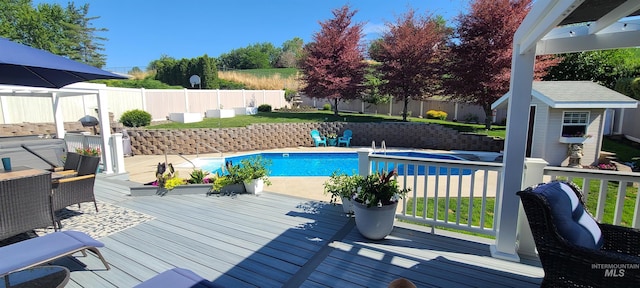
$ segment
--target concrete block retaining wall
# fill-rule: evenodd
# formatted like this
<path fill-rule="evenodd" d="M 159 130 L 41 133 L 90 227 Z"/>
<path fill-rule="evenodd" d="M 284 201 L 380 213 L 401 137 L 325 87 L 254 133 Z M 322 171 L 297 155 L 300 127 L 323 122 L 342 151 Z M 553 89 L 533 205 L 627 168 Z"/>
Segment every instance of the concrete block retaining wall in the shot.
<path fill-rule="evenodd" d="M 504 140 L 473 134 L 460 133 L 455 130 L 440 125 L 416 123 L 354 123 L 333 122 L 329 123 L 296 123 L 254 124 L 245 128 L 195 129 L 128 129 L 132 144 L 132 150 L 135 155 L 163 155 L 166 148 L 183 154 L 214 153 L 210 146 L 222 152 L 230 152 L 260 150 L 305 146 L 309 147 L 314 145 L 310 135 L 310 130 L 317 129 L 324 135 L 328 133 L 335 133 L 341 135 L 344 130 L 349 129 L 353 131 L 352 146 L 360 146 L 371 147 L 372 140 L 376 142 L 377 148 L 384 139 L 387 147 L 401 147 L 449 150 L 498 151 L 503 150 Z"/>
<path fill-rule="evenodd" d="M 195 129 L 147 129 L 131 128 L 127 130 L 131 138 L 132 150 L 135 155 L 162 155 L 167 148 L 183 154 L 210 153 L 214 152 L 208 145 L 222 152 L 250 151 L 304 146 L 309 147 L 314 145 L 310 135 L 310 130 L 317 129 L 324 135 L 331 132 L 341 135 L 344 130 L 349 129 L 353 131 L 352 146 L 360 146 L 371 147 L 372 140 L 376 142 L 377 148 L 384 139 L 387 147 L 398 147 L 452 150 L 489 151 L 496 152 L 503 150 L 504 140 L 480 135 L 461 133 L 441 125 L 417 123 L 358 123 L 329 122 L 325 123 L 292 123 L 254 124 L 245 128 Z M 45 134 L 55 135 L 55 125 L 51 123 L 24 123 L 20 124 L 0 124 L 0 137 Z M 64 124 L 67 131 L 92 131 L 90 127 L 83 127 L 77 121 Z M 122 126 L 120 123 L 112 122 L 114 129 L 119 131 Z"/>

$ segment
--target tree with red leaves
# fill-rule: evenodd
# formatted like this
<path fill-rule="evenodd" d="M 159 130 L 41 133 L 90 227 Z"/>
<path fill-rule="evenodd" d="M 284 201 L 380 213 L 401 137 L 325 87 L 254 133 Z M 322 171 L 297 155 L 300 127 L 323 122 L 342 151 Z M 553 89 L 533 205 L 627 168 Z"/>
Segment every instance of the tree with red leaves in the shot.
<path fill-rule="evenodd" d="M 429 15 L 422 17 L 416 17 L 414 9 L 409 9 L 409 11 L 397 18 L 395 23 L 386 23 L 388 31 L 384 33 L 381 41 L 375 41 L 376 49 L 370 49 L 371 58 L 382 63 L 379 67 L 384 83 L 381 88 L 382 92 L 392 95 L 396 101 L 403 101 L 403 121 L 407 121 L 407 108 L 410 99 L 419 100 L 435 95 L 441 86 L 439 83 L 441 78 L 437 64 L 440 60 L 441 53 L 450 30 L 445 25 L 445 21 L 440 17 L 433 17 Z"/>
<path fill-rule="evenodd" d="M 491 104 L 509 91 L 513 40 L 513 35 L 531 8 L 531 0 L 476 0 L 471 4 L 470 13 L 458 16 L 457 20 L 456 35 L 458 41 L 452 42 L 447 64 L 447 71 L 444 86 L 448 94 L 458 101 L 477 104 L 483 107 L 486 114 L 485 127 L 490 130 L 492 117 Z M 540 79 L 545 75 L 548 68 L 557 64 L 559 60 L 549 56 L 537 57 L 535 68 L 535 79 Z"/>
<path fill-rule="evenodd" d="M 321 30 L 313 35 L 313 41 L 305 46 L 300 68 L 303 73 L 302 79 L 307 85 L 301 90 L 310 97 L 328 99 L 333 101 L 334 114 L 338 116 L 338 101 L 358 98 L 363 88 L 364 75 L 366 64 L 364 60 L 363 51 L 359 43 L 362 36 L 362 23 L 352 24 L 352 18 L 358 10 L 351 11 L 347 5 L 332 11 L 334 18 L 324 22 L 320 22 Z"/>

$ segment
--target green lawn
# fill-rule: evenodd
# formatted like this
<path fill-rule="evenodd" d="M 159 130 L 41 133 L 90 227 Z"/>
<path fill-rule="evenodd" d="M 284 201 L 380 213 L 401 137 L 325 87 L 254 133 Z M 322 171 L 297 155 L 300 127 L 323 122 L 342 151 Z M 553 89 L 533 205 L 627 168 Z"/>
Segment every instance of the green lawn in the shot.
<path fill-rule="evenodd" d="M 633 219 L 633 215 L 636 197 L 638 196 L 638 188 L 634 187 L 627 187 L 621 223 L 620 226 L 631 227 Z M 608 182 L 605 210 L 602 223 L 613 223 L 613 219 L 615 211 L 616 198 L 619 182 Z M 599 190 L 599 181 L 590 181 L 589 186 L 590 195 L 589 193 L 586 203 L 587 210 L 595 217 L 597 207 L 598 195 L 595 191 Z M 490 211 L 485 216 L 485 223 L 484 228 L 490 229 L 493 225 L 495 198 L 487 198 L 486 203 L 486 211 Z M 482 199 L 474 198 L 471 222 L 473 226 L 480 226 L 480 222 Z M 469 198 L 461 198 L 460 218 L 460 222 L 464 224 L 469 223 L 468 217 L 469 205 Z M 457 214 L 457 198 L 450 198 L 448 210 L 448 222 L 455 222 Z M 424 198 L 418 196 L 417 201 L 416 217 L 420 218 L 425 215 Z M 427 198 L 427 205 L 426 214 L 427 219 L 434 219 L 434 198 Z M 444 220 L 445 206 L 446 202 L 444 198 L 438 198 L 438 220 Z M 494 237 L 450 228 L 442 227 L 438 227 L 442 229 L 479 236 L 492 238 Z M 411 215 L 413 212 L 413 198 L 407 201 L 407 214 Z M 575 179 L 574 182 L 580 187 L 582 187 L 583 179 Z M 406 221 L 406 222 L 424 225 L 413 221 Z"/>
<path fill-rule="evenodd" d="M 346 122 L 402 122 L 401 116 L 391 116 L 378 114 L 340 113 L 340 116 L 335 116 L 332 111 L 294 112 L 283 112 L 275 111 L 273 112 L 260 112 L 256 115 L 241 115 L 230 118 L 206 118 L 202 122 L 192 123 L 172 123 L 149 126 L 148 129 L 174 129 L 197 128 L 219 128 L 242 127 L 256 123 L 292 123 L 315 122 L 335 122 L 339 121 Z M 504 138 L 505 134 L 505 126 L 494 126 L 488 131 L 484 129 L 484 125 L 476 124 L 470 124 L 455 122 L 430 119 L 416 118 L 410 117 L 408 122 L 429 123 L 438 124 L 446 126 L 461 132 L 469 132 Z"/>
<path fill-rule="evenodd" d="M 640 149 L 638 149 L 638 145 L 633 145 L 627 140 L 617 141 L 604 137 L 602 145 L 602 150 L 611 152 L 615 152 L 617 157 L 618 161 L 623 162 L 631 162 L 634 157 L 640 157 Z"/>

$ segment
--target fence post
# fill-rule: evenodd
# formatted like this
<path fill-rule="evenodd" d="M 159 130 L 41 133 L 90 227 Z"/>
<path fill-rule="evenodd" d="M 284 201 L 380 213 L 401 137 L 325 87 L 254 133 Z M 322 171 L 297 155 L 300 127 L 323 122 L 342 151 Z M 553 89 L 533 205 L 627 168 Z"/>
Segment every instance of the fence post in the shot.
<path fill-rule="evenodd" d="M 517 228 L 517 238 L 518 244 L 517 249 L 518 253 L 533 256 L 537 256 L 535 248 L 535 243 L 528 222 L 527 218 L 521 203 L 520 203 Z M 545 160 L 538 158 L 525 158 L 525 166 L 522 189 L 523 189 L 543 182 L 544 168 L 549 164 Z"/>
<path fill-rule="evenodd" d="M 112 154 L 114 159 L 115 173 L 126 173 L 124 158 L 123 135 L 122 133 L 113 133 L 111 139 L 111 144 Z"/>
<path fill-rule="evenodd" d="M 369 158 L 368 159 L 369 154 L 373 152 L 373 149 L 369 148 L 360 148 L 357 150 L 358 158 L 358 171 L 359 175 L 364 176 L 366 176 L 365 177 L 369 175 L 371 171 L 371 167 L 370 163 Z"/>
<path fill-rule="evenodd" d="M 189 100 L 188 89 L 186 88 L 183 89 L 184 93 L 184 100 L 185 108 L 185 112 L 189 113 L 190 112 L 189 105 Z"/>
<path fill-rule="evenodd" d="M 217 109 L 222 109 L 221 106 L 221 102 L 220 104 L 221 99 L 220 98 L 220 90 L 218 89 L 216 89 L 217 103 Z"/>

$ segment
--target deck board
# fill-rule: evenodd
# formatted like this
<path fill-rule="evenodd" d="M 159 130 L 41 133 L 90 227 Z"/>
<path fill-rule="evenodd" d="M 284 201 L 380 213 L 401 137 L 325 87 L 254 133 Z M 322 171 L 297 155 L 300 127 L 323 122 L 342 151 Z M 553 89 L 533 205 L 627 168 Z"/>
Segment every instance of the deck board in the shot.
<path fill-rule="evenodd" d="M 353 219 L 344 215 L 340 206 L 278 194 L 224 196 L 180 195 L 130 197 L 123 183 L 97 178 L 95 191 L 97 199 L 155 217 L 151 220 L 100 239 L 106 246 L 100 249 L 113 268 L 105 272 L 100 260 L 89 252 L 89 257 L 77 257 L 78 261 L 63 259 L 56 262 L 72 268 L 71 279 L 67 287 L 131 287 L 168 269 L 179 267 L 189 269 L 218 285 L 226 287 L 386 287 L 389 282 L 399 277 L 404 277 L 413 281 L 420 287 L 530 287 L 539 286 L 543 273 L 540 267 L 491 258 L 488 245 L 492 240 L 474 238 L 459 234 L 455 236 L 432 234 L 428 228 L 398 222 L 392 234 L 386 240 L 374 241 L 364 239 L 353 225 Z"/>

